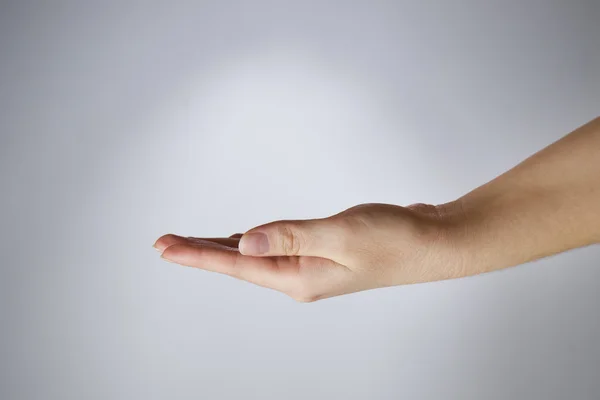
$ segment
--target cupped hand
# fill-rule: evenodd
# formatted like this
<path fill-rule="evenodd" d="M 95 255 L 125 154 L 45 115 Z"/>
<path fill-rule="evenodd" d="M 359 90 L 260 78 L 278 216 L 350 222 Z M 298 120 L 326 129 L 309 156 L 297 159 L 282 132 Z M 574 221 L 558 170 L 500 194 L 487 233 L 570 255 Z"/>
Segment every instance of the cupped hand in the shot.
<path fill-rule="evenodd" d="M 463 272 L 449 233 L 452 224 L 443 207 L 421 204 L 404 207 L 388 204 L 371 203 L 356 206 L 329 217 L 309 220 L 282 220 L 260 225 L 244 233 L 225 238 L 201 238 L 185 237 L 169 234 L 158 239 L 154 246 L 167 261 L 224 274 L 285 293 L 298 301 L 307 302 L 339 295 L 382 287 L 447 279 L 463 276 Z"/>

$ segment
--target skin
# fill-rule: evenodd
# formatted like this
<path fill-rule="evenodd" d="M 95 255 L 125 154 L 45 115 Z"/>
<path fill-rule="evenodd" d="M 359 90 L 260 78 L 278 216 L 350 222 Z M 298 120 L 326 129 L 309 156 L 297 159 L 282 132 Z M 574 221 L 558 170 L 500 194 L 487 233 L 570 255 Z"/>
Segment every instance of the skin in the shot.
<path fill-rule="evenodd" d="M 227 238 L 192 238 L 170 234 L 159 237 L 154 246 L 165 260 L 227 275 L 282 292 L 301 302 L 309 302 L 334 296 L 383 287 L 427 282 L 464 277 L 518 265 L 572 249 L 600 243 L 600 118 L 596 118 L 527 159 L 512 169 L 454 201 L 440 205 L 416 204 L 406 207 L 380 203 L 361 204 L 328 217 L 308 220 L 283 220 L 267 223 Z M 268 245 L 257 246 L 256 238 L 268 238 Z"/>

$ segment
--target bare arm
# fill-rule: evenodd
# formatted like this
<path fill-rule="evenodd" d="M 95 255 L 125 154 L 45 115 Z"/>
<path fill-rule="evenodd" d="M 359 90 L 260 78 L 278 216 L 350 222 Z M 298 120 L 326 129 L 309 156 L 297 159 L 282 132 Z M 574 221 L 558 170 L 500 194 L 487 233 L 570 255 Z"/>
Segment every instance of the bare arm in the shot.
<path fill-rule="evenodd" d="M 600 118 L 597 118 L 532 156 L 509 171 L 451 203 L 440 207 L 449 212 L 448 217 L 452 222 L 450 234 L 459 250 L 468 275 L 516 265 L 572 249 L 600 242 Z"/>
<path fill-rule="evenodd" d="M 405 207 L 389 204 L 362 204 L 325 218 L 276 221 L 261 225 L 229 238 L 194 238 L 171 235 L 161 236 L 154 245 L 166 259 L 180 264 L 225 274 L 283 292 L 300 301 L 310 301 L 374 288 L 455 278 L 482 273 L 523 263 L 568 250 L 600 242 L 600 118 L 579 128 L 502 175 L 453 202 L 437 206 L 424 204 L 417 204 Z"/>

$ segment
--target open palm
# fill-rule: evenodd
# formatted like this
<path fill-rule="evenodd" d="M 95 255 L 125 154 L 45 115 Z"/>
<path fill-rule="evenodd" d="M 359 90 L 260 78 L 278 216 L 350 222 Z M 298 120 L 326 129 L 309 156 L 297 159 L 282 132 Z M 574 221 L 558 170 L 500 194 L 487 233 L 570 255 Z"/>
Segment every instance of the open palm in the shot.
<path fill-rule="evenodd" d="M 430 268 L 432 260 L 439 258 L 431 256 L 438 247 L 432 245 L 440 242 L 441 223 L 435 207 L 421 204 L 405 207 L 386 204 L 372 203 L 356 206 L 330 217 L 320 219 L 277 221 L 256 227 L 243 234 L 236 234 L 226 238 L 202 238 L 184 237 L 171 234 L 160 237 L 154 245 L 165 259 L 179 264 L 224 274 L 285 293 L 299 301 L 308 302 L 328 297 L 379 287 L 447 278 Z M 249 243 L 254 241 L 257 233 L 268 240 L 268 247 L 257 253 Z"/>

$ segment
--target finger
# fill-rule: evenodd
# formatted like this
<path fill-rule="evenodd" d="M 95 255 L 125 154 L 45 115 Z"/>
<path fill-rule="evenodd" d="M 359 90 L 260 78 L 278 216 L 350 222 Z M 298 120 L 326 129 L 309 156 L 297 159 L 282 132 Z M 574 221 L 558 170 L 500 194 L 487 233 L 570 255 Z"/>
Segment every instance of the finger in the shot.
<path fill-rule="evenodd" d="M 185 237 L 177 235 L 171 234 L 167 234 L 158 239 L 154 245 L 157 250 L 161 252 L 168 247 L 175 244 L 180 243 L 186 243 L 190 242 L 195 243 L 211 242 L 216 243 L 233 248 L 238 248 L 239 239 L 223 238 L 205 238 Z"/>
<path fill-rule="evenodd" d="M 179 264 L 224 274 L 253 283 L 258 285 L 280 290 L 282 286 L 284 276 L 281 263 L 277 263 L 274 258 L 260 258 L 241 255 L 237 250 L 226 248 L 220 244 L 204 245 L 190 243 L 179 243 L 167 247 L 163 252 L 161 257 L 169 261 Z"/>
<path fill-rule="evenodd" d="M 162 257 L 176 263 L 224 274 L 262 286 L 280 291 L 300 301 L 311 301 L 345 293 L 352 279 L 352 273 L 348 268 L 333 261 L 325 258 L 303 256 L 295 257 L 286 256 L 276 257 L 259 257 L 245 256 L 233 249 L 211 242 L 205 242 L 204 244 L 190 243 L 172 245 L 164 251 Z"/>
<path fill-rule="evenodd" d="M 242 237 L 244 235 L 241 233 L 238 233 L 231 235 L 230 238 L 236 238 L 238 239 Z"/>
<path fill-rule="evenodd" d="M 180 243 L 184 243 L 189 240 L 185 237 L 173 234 L 167 234 L 162 236 L 154 243 L 153 247 L 157 249 L 158 251 L 162 252 L 168 247 L 175 244 Z"/>
<path fill-rule="evenodd" d="M 192 242 L 197 242 L 201 243 L 206 241 L 220 244 L 228 247 L 237 249 L 239 244 L 239 239 L 231 238 L 202 238 L 188 237 L 187 239 Z"/>
<path fill-rule="evenodd" d="M 339 256 L 344 235 L 344 231 L 330 218 L 308 220 L 293 220 L 277 221 L 254 228 L 244 234 L 240 240 L 239 247 L 241 253 L 245 255 L 262 256 L 312 256 L 332 259 Z"/>

